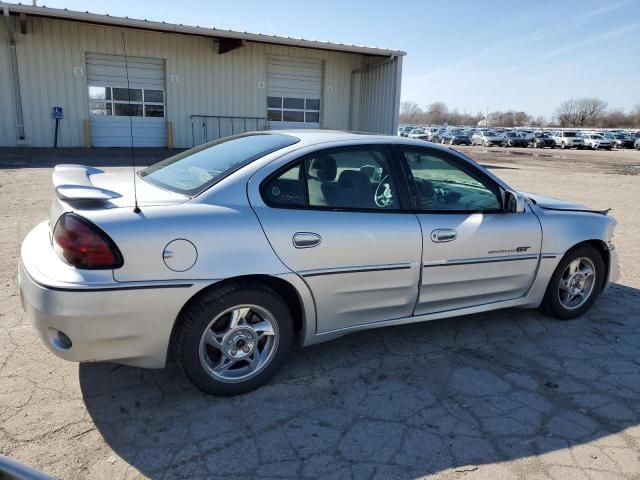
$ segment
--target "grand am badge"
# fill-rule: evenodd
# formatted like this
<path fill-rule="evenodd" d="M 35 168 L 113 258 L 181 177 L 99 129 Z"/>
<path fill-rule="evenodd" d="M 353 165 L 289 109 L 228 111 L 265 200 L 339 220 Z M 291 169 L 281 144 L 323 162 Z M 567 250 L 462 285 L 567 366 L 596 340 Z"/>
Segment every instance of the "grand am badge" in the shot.
<path fill-rule="evenodd" d="M 521 246 L 513 249 L 493 250 L 488 252 L 489 255 L 496 254 L 522 253 L 525 252 L 531 248 L 530 246 Z"/>

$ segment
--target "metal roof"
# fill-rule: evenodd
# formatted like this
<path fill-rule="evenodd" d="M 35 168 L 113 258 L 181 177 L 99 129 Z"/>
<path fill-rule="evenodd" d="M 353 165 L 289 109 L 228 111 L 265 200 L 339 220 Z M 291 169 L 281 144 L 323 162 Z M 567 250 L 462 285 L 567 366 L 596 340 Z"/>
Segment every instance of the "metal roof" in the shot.
<path fill-rule="evenodd" d="M 82 12 L 65 9 L 50 8 L 45 6 L 35 6 L 0 2 L 0 7 L 14 14 L 23 14 L 64 20 L 98 24 L 103 25 L 141 29 L 169 33 L 204 36 L 218 38 L 229 38 L 254 42 L 343 52 L 382 56 L 404 56 L 406 52 L 397 50 L 330 42 L 280 36 L 203 27 L 136 19 L 86 12 Z"/>

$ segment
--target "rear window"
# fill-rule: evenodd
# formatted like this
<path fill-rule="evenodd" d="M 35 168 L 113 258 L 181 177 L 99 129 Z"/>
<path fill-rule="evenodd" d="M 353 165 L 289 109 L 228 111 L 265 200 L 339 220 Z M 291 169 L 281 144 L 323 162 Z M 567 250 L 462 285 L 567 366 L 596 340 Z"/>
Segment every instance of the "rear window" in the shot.
<path fill-rule="evenodd" d="M 245 134 L 225 138 L 196 147 L 157 163 L 140 172 L 140 176 L 149 182 L 159 187 L 190 196 L 200 193 L 235 171 L 268 154 L 297 143 L 299 139 L 288 135 L 280 134 Z"/>

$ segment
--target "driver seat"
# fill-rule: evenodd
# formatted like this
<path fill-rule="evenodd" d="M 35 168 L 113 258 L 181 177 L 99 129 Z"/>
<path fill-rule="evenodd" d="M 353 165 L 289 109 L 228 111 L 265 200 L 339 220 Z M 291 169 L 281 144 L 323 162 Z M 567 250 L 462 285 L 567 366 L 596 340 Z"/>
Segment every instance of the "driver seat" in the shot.
<path fill-rule="evenodd" d="M 335 202 L 338 206 L 348 208 L 372 208 L 374 205 L 372 186 L 367 174 L 361 171 L 351 170 L 345 170 L 340 173 L 336 186 Z"/>

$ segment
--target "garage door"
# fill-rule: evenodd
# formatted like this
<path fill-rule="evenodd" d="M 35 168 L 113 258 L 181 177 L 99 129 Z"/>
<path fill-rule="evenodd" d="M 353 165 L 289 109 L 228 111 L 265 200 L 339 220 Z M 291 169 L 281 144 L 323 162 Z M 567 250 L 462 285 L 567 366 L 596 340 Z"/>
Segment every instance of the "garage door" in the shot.
<path fill-rule="evenodd" d="M 86 54 L 87 69 L 89 117 L 92 145 L 99 147 L 131 147 L 133 137 L 133 145 L 140 147 L 161 147 L 166 145 L 165 104 L 165 69 L 164 60 L 134 57 L 127 57 L 126 66 L 124 56 Z M 127 83 L 127 70 L 128 66 L 129 83 Z"/>
<path fill-rule="evenodd" d="M 321 60 L 292 58 L 288 57 L 269 57 L 267 65 L 267 114 L 271 128 L 319 128 L 321 115 L 321 98 L 323 79 L 323 65 Z"/>

